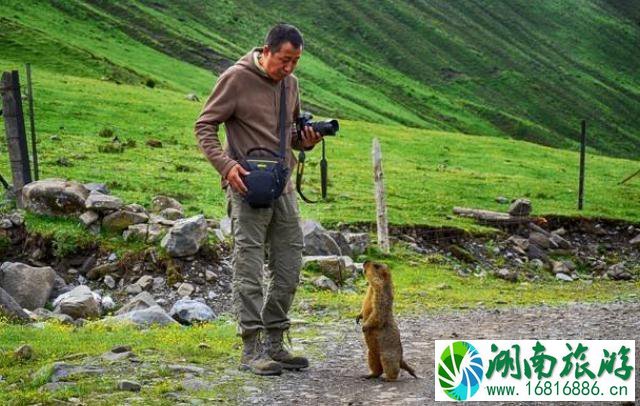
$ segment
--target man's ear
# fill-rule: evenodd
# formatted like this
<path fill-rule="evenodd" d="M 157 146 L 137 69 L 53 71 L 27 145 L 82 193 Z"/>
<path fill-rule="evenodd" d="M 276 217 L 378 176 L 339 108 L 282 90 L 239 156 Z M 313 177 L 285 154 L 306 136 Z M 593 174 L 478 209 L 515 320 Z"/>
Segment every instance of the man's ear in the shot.
<path fill-rule="evenodd" d="M 270 46 L 265 44 L 264 46 L 263 44 L 262 51 L 263 55 L 268 56 L 271 52 Z"/>

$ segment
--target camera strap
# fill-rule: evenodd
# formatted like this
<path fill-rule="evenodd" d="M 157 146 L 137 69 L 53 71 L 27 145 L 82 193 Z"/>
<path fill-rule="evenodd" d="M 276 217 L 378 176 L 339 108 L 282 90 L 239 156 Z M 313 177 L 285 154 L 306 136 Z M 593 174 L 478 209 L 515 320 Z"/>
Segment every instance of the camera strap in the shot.
<path fill-rule="evenodd" d="M 306 156 L 305 152 L 301 150 L 298 156 L 298 161 L 296 175 L 296 189 L 301 198 L 307 203 L 318 203 L 320 200 L 310 200 L 302 193 L 302 179 L 303 179 Z M 328 168 L 328 164 L 326 158 L 325 139 L 321 139 L 322 145 L 322 157 L 320 162 L 321 176 L 321 194 L 322 200 L 326 200 L 327 192 Z"/>

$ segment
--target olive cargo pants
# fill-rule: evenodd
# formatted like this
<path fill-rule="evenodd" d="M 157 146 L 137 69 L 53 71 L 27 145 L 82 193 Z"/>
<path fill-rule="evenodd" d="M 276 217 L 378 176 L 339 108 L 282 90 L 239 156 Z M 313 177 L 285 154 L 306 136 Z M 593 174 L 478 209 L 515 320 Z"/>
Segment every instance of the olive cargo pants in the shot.
<path fill-rule="evenodd" d="M 289 329 L 290 322 L 288 315 L 298 283 L 302 261 L 303 237 L 299 222 L 299 213 L 295 192 L 283 194 L 273 203 L 271 208 L 254 209 L 242 200 L 241 196 L 228 187 L 227 191 L 229 216 L 231 221 L 234 240 L 232 261 L 233 269 L 233 301 L 234 311 L 238 320 L 239 333 L 243 336 L 264 329 Z M 266 277 L 263 277 L 265 254 L 269 255 Z"/>

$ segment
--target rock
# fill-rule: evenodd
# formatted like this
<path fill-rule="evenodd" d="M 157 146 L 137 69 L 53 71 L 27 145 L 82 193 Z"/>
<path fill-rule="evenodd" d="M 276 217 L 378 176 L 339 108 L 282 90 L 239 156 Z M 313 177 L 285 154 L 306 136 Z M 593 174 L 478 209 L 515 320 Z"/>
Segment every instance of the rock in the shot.
<path fill-rule="evenodd" d="M 160 306 L 157 305 L 141 310 L 136 310 L 105 319 L 108 323 L 112 319 L 119 322 L 130 322 L 141 327 L 147 327 L 156 324 L 161 325 L 178 324 L 175 320 L 168 315 Z"/>
<path fill-rule="evenodd" d="M 72 378 L 76 379 L 87 375 L 91 376 L 102 375 L 105 373 L 104 369 L 96 366 L 76 366 L 61 362 L 55 362 L 52 367 L 50 366 L 45 366 L 35 375 L 40 376 L 49 375 L 50 371 L 50 382 L 58 382 L 64 380 L 69 380 Z"/>
<path fill-rule="evenodd" d="M 342 255 L 339 246 L 324 228 L 318 223 L 311 220 L 304 220 L 301 227 L 303 232 L 304 245 L 303 254 L 306 255 L 324 256 L 329 255 Z"/>
<path fill-rule="evenodd" d="M 88 227 L 89 226 L 95 223 L 99 220 L 99 214 L 94 211 L 90 210 L 89 211 L 85 211 L 80 217 L 80 219 L 84 225 Z"/>
<path fill-rule="evenodd" d="M 544 264 L 542 261 L 542 260 L 536 258 L 530 261 L 530 264 L 533 269 L 538 270 L 538 271 L 543 269 L 544 268 Z"/>
<path fill-rule="evenodd" d="M 556 274 L 561 273 L 568 275 L 571 274 L 571 270 L 564 262 L 560 261 L 553 261 L 552 259 L 551 263 L 552 273 Z"/>
<path fill-rule="evenodd" d="M 85 206 L 88 210 L 92 210 L 98 212 L 103 212 L 111 210 L 117 210 L 123 207 L 123 203 L 120 198 L 106 194 L 103 194 L 99 192 L 92 191 L 87 198 L 85 202 Z"/>
<path fill-rule="evenodd" d="M 28 210 L 38 214 L 54 216 L 61 216 L 80 215 L 85 209 L 85 201 L 89 194 L 89 192 L 82 184 L 75 182 L 56 179 L 46 179 L 32 182 L 24 186 L 22 190 L 22 195 L 24 207 Z"/>
<path fill-rule="evenodd" d="M 127 391 L 138 392 L 140 391 L 142 387 L 140 383 L 133 381 L 126 380 L 122 380 L 117 383 L 117 389 L 123 391 Z"/>
<path fill-rule="evenodd" d="M 201 375 L 205 372 L 204 368 L 192 365 L 191 365 L 170 364 L 172 365 L 168 365 L 167 369 L 172 372 L 177 373 L 185 373 L 195 375 Z"/>
<path fill-rule="evenodd" d="M 153 278 L 152 290 L 156 291 L 161 289 L 166 285 L 165 280 L 163 277 L 157 277 Z"/>
<path fill-rule="evenodd" d="M 105 195 L 109 195 L 111 193 L 110 192 L 106 184 L 100 183 L 87 183 L 83 186 L 90 192 L 97 192 Z"/>
<path fill-rule="evenodd" d="M 4 262 L 0 268 L 0 287 L 4 289 L 21 307 L 31 310 L 38 308 L 44 307 L 53 290 L 56 274 L 54 270 L 50 267 L 32 267 L 28 265 L 20 263 Z"/>
<path fill-rule="evenodd" d="M 216 275 L 215 273 L 209 270 L 206 270 L 205 273 L 205 279 L 207 282 L 211 282 L 215 280 L 217 276 Z"/>
<path fill-rule="evenodd" d="M 313 285 L 320 289 L 327 290 L 329 290 L 333 292 L 337 292 L 338 291 L 338 287 L 334 281 L 323 275 L 313 280 Z"/>
<path fill-rule="evenodd" d="M 75 319 L 81 318 L 88 319 L 100 317 L 100 309 L 99 304 L 90 288 L 85 285 L 80 285 L 64 295 L 60 300 L 57 300 L 57 304 L 55 312 L 66 314 Z"/>
<path fill-rule="evenodd" d="M 33 314 L 39 322 L 40 320 L 44 321 L 52 319 L 58 320 L 61 323 L 70 325 L 74 322 L 73 318 L 65 314 L 54 313 L 44 308 L 34 309 Z"/>
<path fill-rule="evenodd" d="M 139 285 L 142 290 L 148 290 L 152 287 L 154 282 L 154 278 L 152 276 L 148 275 L 143 275 L 137 280 L 136 284 Z"/>
<path fill-rule="evenodd" d="M 110 231 L 121 232 L 126 229 L 130 226 L 135 224 L 146 223 L 149 219 L 147 215 L 143 213 L 139 213 L 123 210 L 118 210 L 110 214 L 109 214 L 103 218 L 102 225 L 105 229 Z"/>
<path fill-rule="evenodd" d="M 185 98 L 186 100 L 195 102 L 199 102 L 200 100 L 196 94 L 194 93 L 190 93 L 185 96 Z"/>
<path fill-rule="evenodd" d="M 114 314 L 118 315 L 122 315 L 133 311 L 147 309 L 157 305 L 157 304 L 152 295 L 146 291 L 140 293 L 132 299 L 125 305 Z"/>
<path fill-rule="evenodd" d="M 569 282 L 573 281 L 573 279 L 570 275 L 563 273 L 558 273 L 554 276 L 556 276 L 556 279 L 567 282 Z"/>
<path fill-rule="evenodd" d="M 549 238 L 552 247 L 566 249 L 568 250 L 573 248 L 572 244 L 558 234 L 554 233 L 551 233 L 550 240 Z"/>
<path fill-rule="evenodd" d="M 530 244 L 534 244 L 542 248 L 547 249 L 551 247 L 552 246 L 551 239 L 547 236 L 541 233 L 537 232 L 530 232 L 529 236 L 529 240 Z"/>
<path fill-rule="evenodd" d="M 517 272 L 507 268 L 503 268 L 499 269 L 494 272 L 495 276 L 501 279 L 506 280 L 510 282 L 516 282 L 518 278 L 518 274 Z"/>
<path fill-rule="evenodd" d="M 535 259 L 539 259 L 543 261 L 544 262 L 548 262 L 549 260 L 548 256 L 546 254 L 538 245 L 534 244 L 530 244 L 526 252 L 527 252 L 527 257 L 531 260 Z"/>
<path fill-rule="evenodd" d="M 17 211 L 13 211 L 8 215 L 8 219 L 11 221 L 14 226 L 19 227 L 23 225 L 24 223 L 24 216 L 21 212 Z"/>
<path fill-rule="evenodd" d="M 303 257 L 303 266 L 307 266 L 309 264 L 315 264 L 323 275 L 328 277 L 338 284 L 342 284 L 345 280 L 354 274 L 353 268 L 348 272 L 344 258 L 348 258 L 349 257 L 344 257 L 332 255 L 333 256 L 307 256 Z"/>
<path fill-rule="evenodd" d="M 515 246 L 526 252 L 526 251 L 529 247 L 530 243 L 529 240 L 515 235 L 512 235 L 505 241 L 509 242 Z"/>
<path fill-rule="evenodd" d="M 128 227 L 123 233 L 123 237 L 125 241 L 128 241 L 135 238 L 136 239 L 147 242 L 154 243 L 161 240 L 167 233 L 167 229 L 156 223 L 143 223 L 141 224 L 135 224 Z"/>
<path fill-rule="evenodd" d="M 353 253 L 348 241 L 344 235 L 340 232 L 336 231 L 328 231 L 329 236 L 334 240 L 339 247 L 342 255 L 352 257 Z"/>
<path fill-rule="evenodd" d="M 6 218 L 2 218 L 1 220 L 0 218 L 0 229 L 6 230 L 14 227 L 14 226 L 10 219 Z"/>
<path fill-rule="evenodd" d="M 178 287 L 177 292 L 180 297 L 188 297 L 193 293 L 195 289 L 193 285 L 189 283 L 183 283 Z"/>
<path fill-rule="evenodd" d="M 188 391 L 201 391 L 209 389 L 211 385 L 208 381 L 198 378 L 186 378 L 182 380 L 181 385 L 182 389 Z"/>
<path fill-rule="evenodd" d="M 106 312 L 107 311 L 113 310 L 116 306 L 116 304 L 114 300 L 109 296 L 104 296 L 102 299 L 101 304 L 102 310 Z"/>
<path fill-rule="evenodd" d="M 103 281 L 106 286 L 110 289 L 114 289 L 116 286 L 116 282 L 114 278 L 110 275 L 106 275 Z"/>
<path fill-rule="evenodd" d="M 182 257 L 196 254 L 207 236 L 207 224 L 203 215 L 196 216 L 179 220 L 176 223 L 162 240 L 161 245 L 171 257 Z"/>
<path fill-rule="evenodd" d="M 23 310 L 22 306 L 15 301 L 4 289 L 0 288 L 0 315 L 12 321 L 20 321 L 25 322 L 30 320 L 29 315 Z"/>
<path fill-rule="evenodd" d="M 186 325 L 190 325 L 194 323 L 205 322 L 216 319 L 216 315 L 212 309 L 205 304 L 195 300 L 185 299 L 181 299 L 174 304 L 169 313 L 170 316 L 180 323 Z"/>
<path fill-rule="evenodd" d="M 142 292 L 143 289 L 137 284 L 134 283 L 129 285 L 125 288 L 125 292 L 128 294 L 136 295 Z"/>
<path fill-rule="evenodd" d="M 15 350 L 13 354 L 16 359 L 24 361 L 28 360 L 32 358 L 34 352 L 32 347 L 28 344 L 24 344 L 19 347 Z"/>
<path fill-rule="evenodd" d="M 638 235 L 629 241 L 629 244 L 633 246 L 637 246 L 636 245 L 640 246 L 640 234 Z"/>
<path fill-rule="evenodd" d="M 532 205 L 529 199 L 517 199 L 509 206 L 508 213 L 512 216 L 524 217 L 529 216 L 532 210 Z"/>
<path fill-rule="evenodd" d="M 111 362 L 115 362 L 128 359 L 135 357 L 134 353 L 130 351 L 126 351 L 118 352 L 110 351 L 103 354 L 102 354 L 101 358 L 106 361 Z"/>
<path fill-rule="evenodd" d="M 162 210 L 159 214 L 161 216 L 167 219 L 171 220 L 175 220 L 182 219 L 184 216 L 182 211 L 174 208 L 169 207 Z"/>
<path fill-rule="evenodd" d="M 57 274 L 56 273 L 54 280 L 54 285 L 51 293 L 49 297 L 49 299 L 54 299 L 63 294 L 68 292 L 72 290 L 72 287 L 67 285 L 65 281 L 62 277 Z"/>
<path fill-rule="evenodd" d="M 163 209 L 171 208 L 175 209 L 181 212 L 183 212 L 182 206 L 177 200 L 167 196 L 158 195 L 160 196 L 155 196 L 152 200 L 152 211 L 156 213 L 160 213 Z"/>
<path fill-rule="evenodd" d="M 148 214 L 145 208 L 141 205 L 136 203 L 132 203 L 125 206 L 122 208 L 125 210 L 136 213 Z"/>
<path fill-rule="evenodd" d="M 633 279 L 632 275 L 626 271 L 625 263 L 619 263 L 610 266 L 607 270 L 606 274 L 610 279 L 617 280 L 629 280 Z"/>
<path fill-rule="evenodd" d="M 355 256 L 362 255 L 366 251 L 370 244 L 370 238 L 368 233 L 350 233 L 342 233 L 348 242 L 352 252 L 352 255 Z"/>
<path fill-rule="evenodd" d="M 121 270 L 117 263 L 112 262 L 106 263 L 95 267 L 88 271 L 85 277 L 90 280 L 97 280 L 109 274 L 114 273 L 119 273 Z"/>
<path fill-rule="evenodd" d="M 509 199 L 503 196 L 499 196 L 495 198 L 495 201 L 500 204 L 507 204 L 509 203 Z"/>

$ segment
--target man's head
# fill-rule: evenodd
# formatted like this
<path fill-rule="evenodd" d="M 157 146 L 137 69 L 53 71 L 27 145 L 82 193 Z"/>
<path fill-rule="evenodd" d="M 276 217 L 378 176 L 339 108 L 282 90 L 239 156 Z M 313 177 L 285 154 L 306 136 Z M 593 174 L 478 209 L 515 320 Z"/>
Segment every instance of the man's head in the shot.
<path fill-rule="evenodd" d="M 280 23 L 273 27 L 267 34 L 263 48 L 261 63 L 266 72 L 273 80 L 280 81 L 293 72 L 302 53 L 303 47 L 303 40 L 302 35 L 298 29 L 292 25 Z"/>

